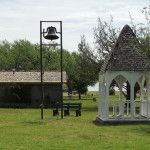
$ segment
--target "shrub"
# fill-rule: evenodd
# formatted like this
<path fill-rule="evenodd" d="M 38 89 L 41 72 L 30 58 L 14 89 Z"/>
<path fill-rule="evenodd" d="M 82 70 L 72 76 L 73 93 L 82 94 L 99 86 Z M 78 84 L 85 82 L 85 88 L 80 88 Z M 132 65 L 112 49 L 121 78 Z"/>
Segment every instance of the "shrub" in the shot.
<path fill-rule="evenodd" d="M 109 95 L 115 95 L 115 90 L 114 89 L 110 89 L 109 91 Z"/>

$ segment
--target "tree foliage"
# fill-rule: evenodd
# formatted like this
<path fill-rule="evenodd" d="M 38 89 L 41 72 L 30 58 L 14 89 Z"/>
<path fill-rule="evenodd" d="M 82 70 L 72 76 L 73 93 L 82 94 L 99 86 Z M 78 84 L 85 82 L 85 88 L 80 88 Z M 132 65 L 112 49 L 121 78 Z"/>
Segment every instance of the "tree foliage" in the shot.
<path fill-rule="evenodd" d="M 113 48 L 115 43 L 116 43 L 117 37 L 118 37 L 119 29 L 117 29 L 112 25 L 113 23 L 113 19 L 112 16 L 110 22 L 103 21 L 99 18 L 98 17 L 97 23 L 97 27 L 94 28 L 94 30 L 95 50 L 97 55 L 96 55 L 99 61 L 103 60 L 110 52 Z"/>
<path fill-rule="evenodd" d="M 130 14 L 131 21 L 131 26 L 137 37 L 142 47 L 142 49 L 149 53 L 150 53 L 150 5 L 148 6 L 143 8 L 142 11 L 143 16 L 144 14 L 145 23 L 141 23 L 135 24 L 134 21 L 134 17 L 133 19 L 131 15 Z"/>

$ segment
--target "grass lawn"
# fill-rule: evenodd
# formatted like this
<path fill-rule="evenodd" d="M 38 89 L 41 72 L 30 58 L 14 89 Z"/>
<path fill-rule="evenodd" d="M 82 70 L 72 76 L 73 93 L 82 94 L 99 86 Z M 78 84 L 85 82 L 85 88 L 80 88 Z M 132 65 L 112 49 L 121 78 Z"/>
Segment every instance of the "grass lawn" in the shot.
<path fill-rule="evenodd" d="M 40 120 L 40 109 L 0 109 L 0 150 L 39 150 L 98 150 L 102 150 L 106 149 L 111 150 L 130 150 L 146 150 L 150 149 L 150 125 L 114 125 L 96 126 L 93 122 L 97 114 L 97 102 L 93 102 L 90 100 L 82 100 L 83 108 L 81 117 L 75 117 L 75 112 L 71 112 L 71 116 L 63 118 L 63 120 L 57 117 L 52 117 L 52 110 L 46 109 L 44 112 L 45 116 L 43 121 Z"/>

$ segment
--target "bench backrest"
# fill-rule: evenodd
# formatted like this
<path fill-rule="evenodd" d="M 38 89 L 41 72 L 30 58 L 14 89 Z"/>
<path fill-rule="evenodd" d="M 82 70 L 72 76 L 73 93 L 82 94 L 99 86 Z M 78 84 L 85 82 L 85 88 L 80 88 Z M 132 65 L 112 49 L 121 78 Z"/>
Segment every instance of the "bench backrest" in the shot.
<path fill-rule="evenodd" d="M 63 108 L 71 109 L 69 108 L 75 109 L 79 109 L 80 110 L 82 106 L 82 103 L 63 103 Z M 61 108 L 61 103 L 56 103 L 53 107 L 54 108 L 58 108 L 56 109 Z"/>

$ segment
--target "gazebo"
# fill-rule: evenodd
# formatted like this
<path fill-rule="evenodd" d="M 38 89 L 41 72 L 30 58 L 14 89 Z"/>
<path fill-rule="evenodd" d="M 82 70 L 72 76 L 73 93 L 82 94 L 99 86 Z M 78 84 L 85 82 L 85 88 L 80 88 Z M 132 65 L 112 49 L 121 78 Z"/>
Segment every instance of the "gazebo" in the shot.
<path fill-rule="evenodd" d="M 138 40 L 137 40 L 136 36 L 132 30 L 128 25 L 125 25 L 122 30 L 116 43 L 114 48 L 106 59 L 103 65 L 99 75 L 99 94 L 100 94 L 98 110 L 98 115 L 96 119 L 100 122 L 106 123 L 121 122 L 146 122 L 150 121 L 150 58 L 148 58 L 147 53 L 143 51 Z M 112 101 L 110 98 L 111 97 L 109 93 L 112 83 L 116 84 L 118 88 L 114 88 L 117 90 L 118 98 Z M 128 99 L 124 97 L 124 94 L 127 94 L 128 91 Z M 140 90 L 136 91 L 135 89 L 137 85 Z M 127 87 L 126 91 L 123 87 Z"/>

